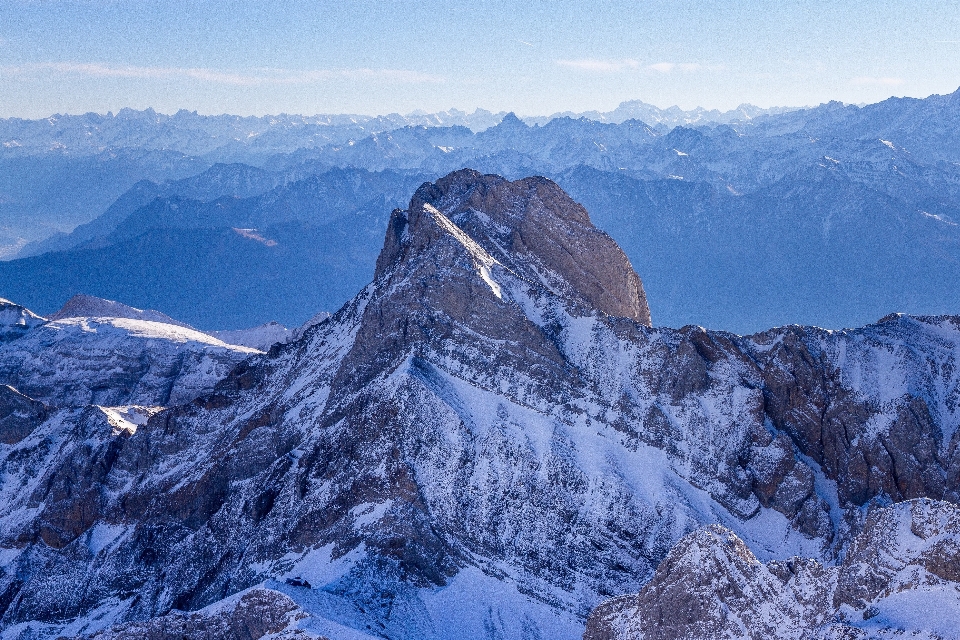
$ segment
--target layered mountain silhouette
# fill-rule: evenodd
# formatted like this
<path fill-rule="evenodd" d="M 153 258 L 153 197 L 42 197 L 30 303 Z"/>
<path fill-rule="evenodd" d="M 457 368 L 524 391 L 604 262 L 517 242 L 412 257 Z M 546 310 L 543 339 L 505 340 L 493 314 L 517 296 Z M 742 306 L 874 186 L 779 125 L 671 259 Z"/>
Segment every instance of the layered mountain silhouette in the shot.
<path fill-rule="evenodd" d="M 628 103 L 612 113 L 530 120 L 510 114 L 439 114 L 377 119 L 279 117 L 274 120 L 126 112 L 110 118 L 90 115 L 38 121 L 4 121 L 0 127 L 10 144 L 0 149 L 0 216 L 1 253 L 29 258 L 0 264 L 0 295 L 49 314 L 76 293 L 87 293 L 161 311 L 206 330 L 233 329 L 275 321 L 294 327 L 321 309 L 333 312 L 371 278 L 390 208 L 404 205 L 418 185 L 466 166 L 514 179 L 537 174 L 552 179 L 591 211 L 594 223 L 614 237 L 643 277 L 661 326 L 703 325 L 744 334 L 795 322 L 835 329 L 866 324 L 895 311 L 925 315 L 955 312 L 953 301 L 960 298 L 960 183 L 957 130 L 960 102 L 956 93 L 919 100 L 895 98 L 865 107 L 831 103 L 808 109 L 762 113 L 746 108 L 728 115 L 699 112 L 681 116 Z M 285 286 L 308 281 L 299 296 Z"/>
<path fill-rule="evenodd" d="M 392 172 L 373 173 L 362 170 L 333 170 L 299 179 L 222 165 L 193 180 L 176 182 L 162 187 L 145 183 L 117 202 L 103 217 L 57 241 L 65 250 L 0 264 L 2 291 L 34 310 L 50 314 L 76 293 L 124 301 L 136 307 L 158 309 L 203 330 L 241 329 L 275 320 L 287 326 L 299 326 L 318 311 L 336 309 L 370 280 L 390 209 L 400 204 L 423 179 Z"/>
<path fill-rule="evenodd" d="M 131 358 L 116 380 L 77 374 L 76 393 L 64 396 L 59 385 L 30 387 L 11 376 L 57 348 L 50 338 L 71 330 L 73 364 L 58 373 L 105 371 L 99 323 L 123 328 L 141 320 L 67 318 L 33 327 L 0 348 L 3 411 L 18 417 L 2 452 L 0 618 L 6 635 L 173 638 L 223 628 L 229 637 L 424 638 L 579 638 L 590 619 L 589 637 L 695 638 L 737 627 L 748 638 L 767 632 L 895 633 L 898 628 L 944 638 L 951 618 L 936 628 L 909 617 L 909 604 L 934 592 L 947 613 L 959 607 L 954 562 L 957 531 L 960 318 L 892 315 L 877 324 L 846 332 L 794 326 L 743 337 L 694 327 L 653 329 L 644 287 L 625 254 L 557 184 L 539 176 L 516 181 L 465 169 L 419 187 L 406 208 L 392 212 L 371 282 L 337 312 L 292 341 L 242 360 L 214 386 L 201 364 L 188 388 L 167 355 L 187 347 L 189 364 L 237 353 L 218 344 L 138 334 L 138 361 L 151 367 L 147 385 Z M 648 625 L 651 616 L 681 610 L 689 583 L 716 605 L 697 624 Z M 724 579 L 704 583 L 700 558 L 710 558 Z M 178 399 L 157 399 L 166 379 L 179 391 Z M 790 607 L 758 610 L 769 594 Z M 890 555 L 872 558 L 881 543 Z M 874 570 L 868 583 L 852 579 Z"/>

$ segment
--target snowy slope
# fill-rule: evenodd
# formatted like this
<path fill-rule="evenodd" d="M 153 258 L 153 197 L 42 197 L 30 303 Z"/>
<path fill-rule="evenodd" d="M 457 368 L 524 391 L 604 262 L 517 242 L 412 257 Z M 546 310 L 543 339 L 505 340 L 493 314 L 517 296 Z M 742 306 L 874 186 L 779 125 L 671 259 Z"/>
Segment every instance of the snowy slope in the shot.
<path fill-rule="evenodd" d="M 39 316 L 22 306 L 4 299 L 0 298 L 0 344 L 20 337 L 30 330 L 45 323 L 45 319 Z"/>
<path fill-rule="evenodd" d="M 259 352 L 253 349 L 227 344 L 208 335 L 181 326 L 158 322 L 125 318 L 94 317 L 90 318 L 78 317 L 52 321 L 37 327 L 0 348 L 0 381 L 52 406 L 82 406 L 86 404 L 120 405 L 125 404 L 163 405 L 188 401 L 212 388 L 213 384 L 228 373 L 238 361 Z"/>
<path fill-rule="evenodd" d="M 67 318 L 84 318 L 103 317 L 133 319 L 168 324 L 193 329 L 188 325 L 178 321 L 158 311 L 138 309 L 118 302 L 82 294 L 77 294 L 69 299 L 62 308 L 50 317 L 51 320 L 59 320 Z"/>
<path fill-rule="evenodd" d="M 856 536 L 871 527 L 868 506 L 917 498 L 957 501 L 957 367 L 960 327 L 954 318 L 901 318 L 849 332 L 787 326 L 746 338 L 700 328 L 652 329 L 641 283 L 618 247 L 555 185 L 540 177 L 517 182 L 463 170 L 419 189 L 407 210 L 394 212 L 373 282 L 331 318 L 306 331 L 301 339 L 239 363 L 213 390 L 192 402 L 160 411 L 134 429 L 117 429 L 101 409 L 59 414 L 27 439 L 4 448 L 3 572 L 0 591 L 12 593 L 2 624 L 52 635 L 67 622 L 93 627 L 98 610 L 117 612 L 110 625 L 211 606 L 230 594 L 262 584 L 288 595 L 307 616 L 299 628 L 333 638 L 578 638 L 591 609 L 611 596 L 639 592 L 678 541 L 704 525 L 723 524 L 763 563 L 802 555 L 828 566 L 856 552 Z M 66 477 L 86 479 L 77 490 L 66 491 Z"/>

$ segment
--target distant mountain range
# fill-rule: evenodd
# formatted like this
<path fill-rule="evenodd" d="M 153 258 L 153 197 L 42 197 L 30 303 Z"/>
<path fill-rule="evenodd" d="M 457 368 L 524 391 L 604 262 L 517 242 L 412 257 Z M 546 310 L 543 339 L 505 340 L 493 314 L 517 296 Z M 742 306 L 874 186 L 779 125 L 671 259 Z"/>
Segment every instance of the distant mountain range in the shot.
<path fill-rule="evenodd" d="M 255 197 L 236 197 L 238 182 L 223 178 L 247 171 L 235 165 L 219 165 L 204 174 L 207 186 L 214 181 L 222 187 L 205 193 L 225 195 L 205 201 L 178 195 L 155 195 L 193 189 L 190 180 L 167 185 L 164 189 L 144 184 L 117 202 L 107 214 L 59 242 L 66 249 L 0 264 L 4 292 L 48 314 L 77 292 L 124 301 L 136 307 L 162 309 L 202 329 L 240 329 L 276 320 L 287 326 L 298 326 L 321 310 L 336 309 L 369 281 L 389 215 L 424 179 L 387 171 L 375 173 L 359 169 L 335 169 L 275 187 Z M 261 174 L 263 189 L 280 181 L 275 175 Z"/>
<path fill-rule="evenodd" d="M 508 114 L 503 111 L 495 113 L 482 109 L 469 113 L 455 109 L 434 113 L 418 111 L 405 115 L 366 116 L 357 114 L 240 116 L 226 115 L 210 116 L 182 110 L 172 115 L 162 114 L 150 109 L 140 111 L 126 108 L 115 114 L 54 115 L 41 120 L 0 119 L 0 142 L 3 154 L 24 155 L 45 154 L 52 151 L 70 155 L 98 153 L 108 149 L 130 148 L 177 151 L 187 155 L 215 154 L 224 158 L 232 152 L 243 155 L 287 152 L 306 147 L 315 147 L 330 143 L 341 143 L 375 133 L 413 126 L 438 127 L 462 126 L 479 131 L 495 126 Z M 637 100 L 622 103 L 613 111 L 561 112 L 546 117 L 530 116 L 522 118 L 527 124 L 542 124 L 561 117 L 617 123 L 635 119 L 654 125 L 668 126 L 749 121 L 763 115 L 784 113 L 795 110 L 790 108 L 762 108 L 747 104 L 726 112 L 700 108 L 685 110 L 675 106 L 665 109 Z"/>
<path fill-rule="evenodd" d="M 0 119 L 0 259 L 11 259 L 24 245 L 92 220 L 139 180 L 163 181 L 191 176 L 217 163 L 243 163 L 266 167 L 275 164 L 275 156 L 328 145 L 348 144 L 374 134 L 409 127 L 466 127 L 477 132 L 499 124 L 506 112 L 493 113 L 479 108 L 470 114 L 456 109 L 437 113 L 416 112 L 406 115 L 369 116 L 353 114 L 305 116 L 289 115 L 246 117 L 228 115 L 208 116 L 182 110 L 170 116 L 150 109 L 139 111 L 127 108 L 113 114 L 54 115 L 41 120 Z M 698 109 L 686 112 L 676 107 L 662 109 L 633 100 L 612 111 L 562 115 L 612 122 L 635 118 L 663 127 L 694 123 L 729 122 L 782 111 L 778 109 L 767 110 L 745 105 L 726 113 Z M 562 114 L 548 117 L 527 117 L 524 122 L 543 124 Z"/>
<path fill-rule="evenodd" d="M 370 278 L 391 208 L 401 206 L 419 184 L 465 166 L 511 178 L 538 174 L 553 179 L 585 206 L 596 224 L 614 236 L 646 283 L 655 325 L 697 324 L 745 334 L 773 325 L 800 323 L 836 328 L 868 323 L 895 311 L 924 314 L 956 312 L 960 297 L 960 93 L 923 99 L 892 98 L 866 107 L 831 103 L 800 110 L 759 110 L 746 105 L 732 112 L 661 110 L 639 103 L 624 103 L 611 113 L 541 119 L 477 111 L 375 118 L 346 116 L 254 118 L 124 111 L 113 116 L 66 116 L 43 121 L 2 121 L 1 173 L 0 204 L 9 236 L 19 238 L 16 219 L 44 227 L 27 242 L 9 240 L 20 258 L 0 264 L 0 295 L 50 314 L 76 293 L 86 293 L 159 310 L 208 330 L 237 329 L 276 320 L 294 327 L 321 310 L 335 311 Z M 71 233 L 49 234 L 51 211 L 62 220 L 72 215 Z"/>

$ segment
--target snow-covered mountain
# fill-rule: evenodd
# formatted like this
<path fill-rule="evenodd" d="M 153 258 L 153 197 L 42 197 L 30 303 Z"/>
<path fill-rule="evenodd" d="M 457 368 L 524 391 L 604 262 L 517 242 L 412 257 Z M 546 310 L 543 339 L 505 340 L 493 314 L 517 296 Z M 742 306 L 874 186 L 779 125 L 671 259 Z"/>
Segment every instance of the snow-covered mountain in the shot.
<path fill-rule="evenodd" d="M 188 155 L 210 155 L 228 158 L 232 155 L 275 154 L 328 144 L 341 144 L 373 134 L 409 127 L 461 127 L 481 131 L 499 124 L 507 112 L 494 113 L 480 108 L 470 113 L 455 109 L 434 113 L 418 111 L 403 115 L 372 116 L 353 114 L 326 114 L 311 116 L 281 114 L 258 117 L 245 117 L 230 115 L 208 116 L 183 110 L 171 115 L 157 113 L 153 109 L 137 110 L 126 108 L 117 113 L 72 115 L 60 114 L 37 120 L 14 118 L 0 119 L 0 152 L 10 155 L 37 155 L 55 151 L 63 154 L 81 155 L 123 148 L 171 150 Z M 706 123 L 731 123 L 752 120 L 762 115 L 784 113 L 794 110 L 787 108 L 765 109 L 746 104 L 727 112 L 699 108 L 687 111 L 675 106 L 665 109 L 636 100 L 622 103 L 613 111 L 563 112 L 544 118 L 533 116 L 523 118 L 530 123 L 542 123 L 562 116 L 619 123 L 633 118 L 651 124 L 670 126 Z"/>
<path fill-rule="evenodd" d="M 872 591 L 843 600 L 855 613 L 870 605 L 885 613 L 890 572 L 922 566 L 945 585 L 937 592 L 950 607 L 957 578 L 923 559 L 926 547 L 898 534 L 918 509 L 935 520 L 956 507 L 928 502 L 904 503 L 882 518 L 875 507 L 924 498 L 955 504 L 960 500 L 960 318 L 892 316 L 862 329 L 836 332 L 794 325 L 746 337 L 698 328 L 652 328 L 643 285 L 624 254 L 557 185 L 541 177 L 513 181 L 464 169 L 419 188 L 406 209 L 393 212 L 372 282 L 334 315 L 291 342 L 241 361 L 214 389 L 185 404 L 164 403 L 155 411 L 79 406 L 35 419 L 28 436 L 0 448 L 2 637 L 77 635 L 173 637 L 189 630 L 242 626 L 252 638 L 271 633 L 333 638 L 579 638 L 593 607 L 612 597 L 644 592 L 664 558 L 684 564 L 688 548 L 730 544 L 757 577 L 759 590 L 788 581 L 789 557 L 810 558 L 832 575 L 870 564 L 871 542 L 892 534 L 900 546 Z M 48 350 L 37 336 L 56 322 L 32 330 L 5 348 L 33 339 L 32 354 Z M 934 541 L 949 554 L 958 540 L 947 525 Z M 684 538 L 707 524 L 726 527 Z M 122 403 L 155 405 L 129 395 Z"/>
<path fill-rule="evenodd" d="M 44 323 L 45 319 L 39 316 L 28 309 L 11 301 L 0 298 L 0 344 L 20 337 L 29 330 Z"/>
<path fill-rule="evenodd" d="M 120 316 L 110 317 L 98 313 L 90 316 L 71 316 L 38 323 L 18 337 L 0 345 L 0 382 L 50 407 L 72 407 L 90 405 L 161 405 L 186 402 L 208 391 L 241 360 L 258 351 L 247 347 L 229 344 L 180 324 Z"/>
<path fill-rule="evenodd" d="M 194 328 L 155 310 L 142 310 L 117 302 L 83 294 L 77 294 L 68 300 L 60 310 L 50 316 L 49 320 L 61 320 L 67 318 L 90 318 L 101 317 L 130 319 L 154 322 L 178 326 L 190 329 Z"/>

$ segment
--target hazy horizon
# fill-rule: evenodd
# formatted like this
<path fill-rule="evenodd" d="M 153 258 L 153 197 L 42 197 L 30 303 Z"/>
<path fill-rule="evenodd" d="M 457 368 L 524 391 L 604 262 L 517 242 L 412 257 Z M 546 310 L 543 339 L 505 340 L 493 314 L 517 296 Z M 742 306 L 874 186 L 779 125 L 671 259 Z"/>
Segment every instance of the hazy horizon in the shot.
<path fill-rule="evenodd" d="M 115 112 L 124 107 L 172 113 L 180 108 L 205 114 L 379 114 L 483 109 L 540 115 L 562 112 L 607 111 L 624 101 L 726 111 L 746 102 L 760 107 L 813 105 L 836 100 L 852 104 L 876 102 L 892 95 L 920 98 L 955 91 L 960 81 L 960 5 L 945 2 L 849 1 L 827 5 L 810 0 L 774 5 L 758 0 L 729 3 L 605 0 L 587 7 L 575 2 L 439 1 L 417 3 L 333 2 L 290 2 L 278 7 L 245 0 L 213 4 L 189 0 L 68 0 L 49 2 L 0 1 L 0 117 L 40 118 L 59 113 Z"/>
<path fill-rule="evenodd" d="M 231 116 L 260 118 L 267 117 L 294 116 L 307 118 L 341 116 L 357 116 L 371 118 L 398 116 L 406 117 L 459 112 L 468 116 L 481 111 L 495 115 L 512 113 L 522 119 L 558 117 L 566 114 L 609 113 L 628 103 L 637 102 L 665 111 L 676 108 L 689 113 L 701 109 L 708 112 L 726 113 L 747 106 L 768 110 L 778 109 L 787 110 L 812 109 L 835 100 L 828 100 L 815 104 L 793 105 L 759 105 L 748 102 L 741 102 L 731 108 L 721 108 L 698 105 L 686 108 L 676 104 L 665 105 L 652 103 L 642 99 L 627 99 L 619 102 L 613 106 L 579 110 L 562 110 L 549 113 L 525 113 L 510 109 L 493 110 L 480 106 L 469 108 L 450 107 L 431 111 L 422 109 L 400 112 L 381 112 L 373 113 L 351 112 L 318 112 L 314 113 L 292 112 L 239 113 L 226 111 L 210 112 L 183 107 L 167 110 L 158 109 L 152 106 L 141 107 L 123 106 L 118 109 L 48 113 L 36 116 L 0 115 L 0 119 L 40 120 L 58 116 L 76 117 L 92 113 L 102 116 L 116 116 L 120 111 L 128 110 L 143 112 L 152 110 L 158 114 L 166 116 L 175 116 L 180 110 L 206 117 Z M 937 95 L 946 95 L 960 91 L 959 87 L 950 91 L 920 96 L 892 95 L 876 100 L 856 103 L 839 101 L 846 106 L 865 106 L 891 99 L 924 99 Z"/>

